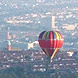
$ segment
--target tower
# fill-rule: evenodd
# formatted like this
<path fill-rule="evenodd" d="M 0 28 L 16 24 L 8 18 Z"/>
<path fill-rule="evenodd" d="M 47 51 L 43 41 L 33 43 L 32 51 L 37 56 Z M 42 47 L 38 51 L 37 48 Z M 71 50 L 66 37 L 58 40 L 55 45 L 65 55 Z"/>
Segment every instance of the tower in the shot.
<path fill-rule="evenodd" d="M 11 43 L 12 42 L 8 41 L 8 51 L 11 51 Z"/>
<path fill-rule="evenodd" d="M 7 35 L 7 39 L 11 39 L 11 36 L 8 30 Z"/>
<path fill-rule="evenodd" d="M 55 29 L 55 16 L 52 16 L 52 28 Z"/>
<path fill-rule="evenodd" d="M 8 40 L 12 38 L 11 37 L 9 30 L 10 32 L 10 28 L 8 26 L 7 38 Z"/>

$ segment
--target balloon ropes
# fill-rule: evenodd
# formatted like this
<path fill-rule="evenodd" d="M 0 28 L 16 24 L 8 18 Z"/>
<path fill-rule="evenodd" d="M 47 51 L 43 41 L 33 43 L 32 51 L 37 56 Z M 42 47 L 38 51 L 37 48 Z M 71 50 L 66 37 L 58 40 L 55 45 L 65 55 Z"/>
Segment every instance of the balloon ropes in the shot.
<path fill-rule="evenodd" d="M 44 31 L 40 33 L 38 40 L 40 46 L 47 56 L 49 56 L 52 61 L 53 58 L 61 47 L 62 47 L 64 40 L 62 34 L 58 31 Z"/>

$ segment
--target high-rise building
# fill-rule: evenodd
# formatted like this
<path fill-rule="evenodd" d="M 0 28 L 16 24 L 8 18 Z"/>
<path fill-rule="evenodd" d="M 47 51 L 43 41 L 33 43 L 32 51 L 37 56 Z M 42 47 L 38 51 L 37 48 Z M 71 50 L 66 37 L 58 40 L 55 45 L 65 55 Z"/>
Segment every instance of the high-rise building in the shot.
<path fill-rule="evenodd" d="M 11 39 L 11 36 L 8 30 L 7 35 L 7 39 Z"/>
<path fill-rule="evenodd" d="M 8 40 L 11 39 L 10 30 L 9 26 L 8 28 L 7 37 Z"/>
<path fill-rule="evenodd" d="M 55 25 L 55 16 L 52 16 L 52 28 L 55 29 L 56 28 Z"/>
<path fill-rule="evenodd" d="M 36 44 L 39 44 L 38 41 L 33 41 L 35 42 L 28 43 L 28 49 L 34 48 Z"/>
<path fill-rule="evenodd" d="M 11 43 L 12 42 L 8 41 L 8 51 L 11 51 Z"/>

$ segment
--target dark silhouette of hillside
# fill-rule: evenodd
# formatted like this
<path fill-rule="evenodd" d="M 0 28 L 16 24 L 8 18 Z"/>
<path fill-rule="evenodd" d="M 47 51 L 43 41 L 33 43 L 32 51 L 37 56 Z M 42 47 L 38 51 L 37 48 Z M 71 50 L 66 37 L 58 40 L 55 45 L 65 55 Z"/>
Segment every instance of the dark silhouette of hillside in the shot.
<path fill-rule="evenodd" d="M 78 78 L 78 73 L 76 72 L 71 73 L 73 72 L 68 73 L 70 72 L 63 72 L 65 71 L 61 72 L 58 71 L 53 69 L 49 71 L 42 72 L 38 71 L 34 72 L 27 72 L 24 68 L 20 67 L 11 67 L 13 68 L 9 68 L 0 70 L 0 78 Z"/>

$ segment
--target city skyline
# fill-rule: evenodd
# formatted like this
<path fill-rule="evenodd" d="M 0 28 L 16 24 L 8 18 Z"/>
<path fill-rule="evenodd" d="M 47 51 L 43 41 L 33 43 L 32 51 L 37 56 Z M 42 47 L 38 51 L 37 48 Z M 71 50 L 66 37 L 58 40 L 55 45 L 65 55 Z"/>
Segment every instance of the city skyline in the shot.
<path fill-rule="evenodd" d="M 38 40 L 38 37 L 40 33 L 41 32 L 45 30 L 47 31 L 50 30 L 56 30 L 60 31 L 64 38 L 64 43 L 62 49 L 65 50 L 63 49 L 70 50 L 77 50 L 78 40 L 77 42 L 78 33 L 77 35 L 78 31 L 77 32 L 78 28 L 78 21 L 77 23 L 78 17 L 77 19 L 78 9 L 77 2 L 76 0 L 74 1 L 70 0 L 70 2 L 68 1 L 64 1 L 64 0 L 60 2 L 58 0 L 54 1 L 50 0 L 49 1 L 45 0 L 38 0 L 30 1 L 32 0 L 27 1 L 23 1 L 19 0 L 19 3 L 18 1 L 14 1 L 12 2 L 8 0 L 8 1 L 3 2 L 2 0 L 0 3 L 0 8 L 1 12 L 0 13 L 1 16 L 0 21 L 1 19 L 0 26 L 0 49 L 4 49 L 7 48 L 8 43 L 7 42 L 9 39 L 11 42 L 13 47 L 17 47 L 21 49 L 26 50 L 28 48 L 28 44 L 31 43 L 32 43 Z M 33 49 L 41 49 L 38 46 Z M 10 11 L 11 9 L 13 9 L 11 10 L 16 12 L 14 13 Z M 12 4 L 7 4 L 10 3 Z M 21 3 L 23 4 L 18 4 Z M 52 18 L 53 17 L 55 18 Z M 53 21 L 55 22 L 52 22 Z"/>
<path fill-rule="evenodd" d="M 5 0 L 0 0 L 0 78 L 78 78 L 78 0 L 9 0 L 3 1 Z"/>

